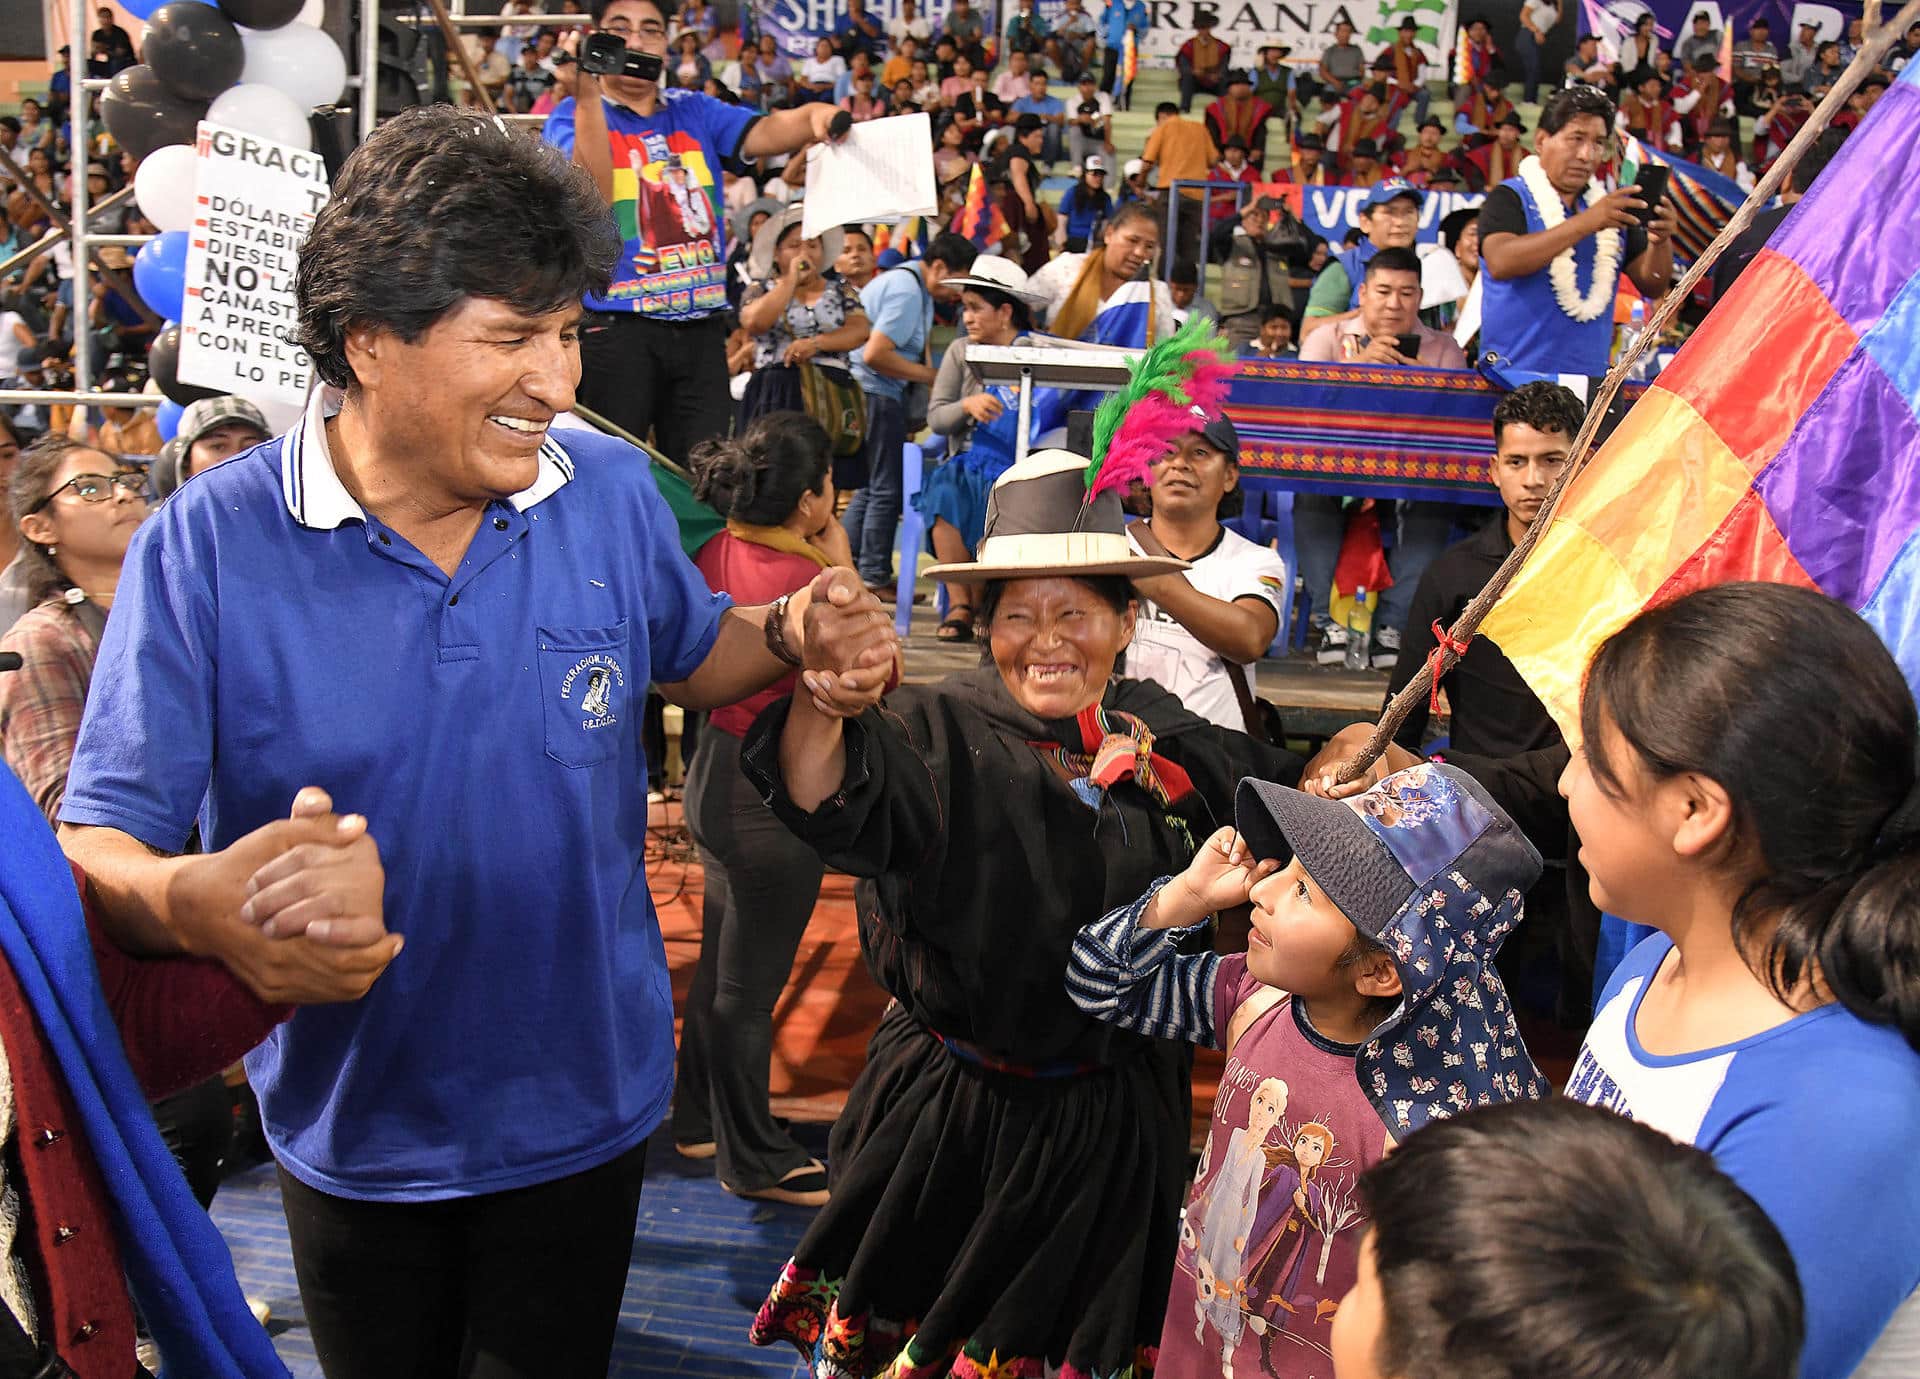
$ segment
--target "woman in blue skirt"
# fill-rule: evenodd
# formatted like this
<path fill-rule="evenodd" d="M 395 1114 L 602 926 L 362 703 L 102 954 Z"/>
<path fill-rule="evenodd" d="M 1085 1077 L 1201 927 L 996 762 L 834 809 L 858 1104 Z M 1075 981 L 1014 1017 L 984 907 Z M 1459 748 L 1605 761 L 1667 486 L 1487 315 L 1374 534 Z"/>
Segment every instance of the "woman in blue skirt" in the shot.
<path fill-rule="evenodd" d="M 960 288 L 965 335 L 949 344 L 932 387 L 927 423 L 933 432 L 949 437 L 949 457 L 926 474 L 912 504 L 924 516 L 934 556 L 946 565 L 973 561 L 984 527 L 988 490 L 1014 459 L 1017 436 L 1017 389 L 1008 384 L 986 385 L 966 357 L 969 345 L 1001 346 L 1028 343 L 1034 307 L 1042 300 L 1028 289 L 1027 272 L 1008 259 L 982 255 L 967 276 L 948 280 Z M 970 642 L 974 635 L 974 586 L 948 580 L 949 611 L 935 635 L 942 641 Z"/>

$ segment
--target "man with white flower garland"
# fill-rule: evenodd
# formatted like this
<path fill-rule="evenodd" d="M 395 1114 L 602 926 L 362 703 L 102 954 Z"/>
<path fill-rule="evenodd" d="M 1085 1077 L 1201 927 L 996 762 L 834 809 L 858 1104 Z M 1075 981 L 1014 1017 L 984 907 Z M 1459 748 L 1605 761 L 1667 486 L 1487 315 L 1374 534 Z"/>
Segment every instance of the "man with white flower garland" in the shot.
<path fill-rule="evenodd" d="M 1676 223 L 1671 203 L 1664 200 L 1644 230 L 1635 215 L 1647 204 L 1631 184 L 1606 193 L 1590 183 L 1607 154 L 1615 106 L 1597 87 L 1574 86 L 1553 94 L 1540 116 L 1534 154 L 1522 162 L 1519 174 L 1489 192 L 1479 220 L 1483 266 L 1482 345 L 1485 360 L 1506 374 L 1602 376 L 1608 369 L 1613 330 L 1613 305 L 1622 268 L 1641 292 L 1655 298 L 1667 290 L 1674 274 L 1672 234 Z"/>

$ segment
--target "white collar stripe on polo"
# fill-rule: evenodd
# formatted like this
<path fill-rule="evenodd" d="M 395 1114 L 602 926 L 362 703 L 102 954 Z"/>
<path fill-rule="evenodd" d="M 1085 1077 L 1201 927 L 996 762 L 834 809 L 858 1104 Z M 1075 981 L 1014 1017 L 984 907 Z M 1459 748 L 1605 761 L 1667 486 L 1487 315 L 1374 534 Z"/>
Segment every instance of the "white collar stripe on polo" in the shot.
<path fill-rule="evenodd" d="M 341 389 L 324 387 L 316 389 L 300 422 L 284 439 L 282 459 L 282 491 L 290 514 L 300 525 L 317 530 L 333 530 L 351 520 L 366 521 L 366 514 L 343 485 L 330 457 L 325 429 L 326 420 L 340 411 L 345 396 Z M 540 468 L 532 485 L 506 499 L 521 513 L 550 497 L 574 477 L 574 464 L 550 431 L 539 449 Z"/>

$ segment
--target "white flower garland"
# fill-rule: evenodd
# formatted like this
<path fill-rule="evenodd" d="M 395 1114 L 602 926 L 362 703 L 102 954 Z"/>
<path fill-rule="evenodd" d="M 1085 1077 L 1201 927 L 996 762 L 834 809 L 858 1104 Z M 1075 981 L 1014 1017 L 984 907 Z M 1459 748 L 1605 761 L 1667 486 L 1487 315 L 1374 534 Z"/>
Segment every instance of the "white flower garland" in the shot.
<path fill-rule="evenodd" d="M 1618 276 L 1624 252 L 1624 233 L 1618 228 L 1606 228 L 1595 234 L 1596 248 L 1593 278 L 1587 291 L 1582 295 L 1577 286 L 1574 245 L 1556 254 L 1548 269 L 1554 297 L 1562 312 L 1576 321 L 1591 322 L 1610 310 L 1616 296 Z M 1531 194 L 1545 230 L 1552 230 L 1565 222 L 1568 214 L 1560 193 L 1549 180 L 1537 155 L 1530 155 L 1520 163 L 1519 175 Z M 1589 208 L 1597 194 L 1591 186 L 1581 197 L 1580 210 Z"/>

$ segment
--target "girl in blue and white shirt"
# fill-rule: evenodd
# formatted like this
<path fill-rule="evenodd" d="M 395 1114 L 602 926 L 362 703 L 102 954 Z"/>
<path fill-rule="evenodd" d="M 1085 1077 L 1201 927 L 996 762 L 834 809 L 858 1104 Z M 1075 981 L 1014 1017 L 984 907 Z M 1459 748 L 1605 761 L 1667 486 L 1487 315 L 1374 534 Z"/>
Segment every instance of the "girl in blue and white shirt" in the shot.
<path fill-rule="evenodd" d="M 1732 584 L 1699 591 L 1638 617 L 1600 647 L 1589 669 L 1582 707 L 1583 744 L 1560 781 L 1600 908 L 1658 929 L 1612 975 L 1567 1091 L 1704 1148 L 1770 1215 L 1793 1252 L 1807 1307 L 1802 1379 L 1920 1374 L 1920 1175 L 1912 1164 L 1920 1126 L 1920 796 L 1916 783 L 1916 711 L 1911 689 L 1872 626 L 1821 594 L 1785 585 Z"/>

